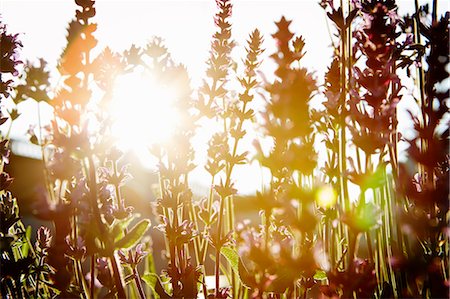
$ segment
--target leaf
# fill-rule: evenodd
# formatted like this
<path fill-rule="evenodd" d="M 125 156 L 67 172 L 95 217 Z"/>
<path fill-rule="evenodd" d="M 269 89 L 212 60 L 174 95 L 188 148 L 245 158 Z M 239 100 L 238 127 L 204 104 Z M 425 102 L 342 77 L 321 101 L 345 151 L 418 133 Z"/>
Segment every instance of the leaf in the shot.
<path fill-rule="evenodd" d="M 227 278 L 230 283 L 231 281 L 231 271 L 227 271 L 229 270 L 225 267 L 226 265 L 224 263 L 220 262 L 220 270 Z M 211 260 L 215 263 L 216 259 L 216 258 L 214 254 L 210 254 L 209 256 Z"/>
<path fill-rule="evenodd" d="M 353 9 L 348 15 L 345 19 L 345 28 L 348 28 L 351 24 L 351 23 L 357 14 L 358 13 L 358 9 Z"/>
<path fill-rule="evenodd" d="M 149 252 L 150 253 L 146 255 L 145 260 L 146 265 L 148 268 L 152 273 L 156 273 L 155 263 L 154 261 L 153 250 Z"/>
<path fill-rule="evenodd" d="M 23 244 L 21 248 L 22 256 L 27 258 L 30 247 L 30 243 L 32 231 L 31 225 L 27 226 L 25 236 L 26 239 L 25 239 Z"/>
<path fill-rule="evenodd" d="M 326 272 L 320 269 L 317 269 L 313 277 L 316 280 L 323 280 L 327 279 L 327 277 Z"/>
<path fill-rule="evenodd" d="M 156 298 L 166 299 L 171 297 L 165 292 L 158 275 L 154 273 L 146 273 L 142 276 L 142 280 L 150 287 L 154 294 Z"/>
<path fill-rule="evenodd" d="M 116 242 L 120 239 L 124 237 L 124 234 L 123 230 L 120 225 L 114 225 L 110 231 L 111 238 Z"/>
<path fill-rule="evenodd" d="M 249 273 L 249 272 L 243 263 L 241 259 L 239 259 L 238 264 L 238 275 L 243 285 L 247 288 L 253 288 L 257 287 L 257 284 L 254 276 Z"/>
<path fill-rule="evenodd" d="M 124 231 L 132 221 L 138 217 L 137 214 L 134 214 L 124 219 L 119 220 L 115 220 L 110 228 L 110 233 L 111 237 L 115 242 L 124 237 Z"/>
<path fill-rule="evenodd" d="M 226 259 L 229 263 L 232 269 L 238 276 L 243 285 L 248 288 L 255 285 L 255 283 L 251 277 L 245 266 L 239 257 L 239 256 L 238 252 L 234 249 L 230 247 L 222 247 L 221 249 L 221 253 Z"/>
<path fill-rule="evenodd" d="M 238 265 L 239 263 L 239 256 L 237 252 L 237 251 L 232 248 L 228 247 L 222 247 L 221 249 L 221 253 L 226 259 L 229 263 L 231 267 L 235 273 L 239 273 Z"/>
<path fill-rule="evenodd" d="M 144 219 L 137 224 L 122 238 L 115 243 L 115 248 L 117 249 L 124 248 L 122 249 L 127 249 L 133 246 L 140 241 L 140 240 L 149 227 L 151 223 L 149 219 Z"/>

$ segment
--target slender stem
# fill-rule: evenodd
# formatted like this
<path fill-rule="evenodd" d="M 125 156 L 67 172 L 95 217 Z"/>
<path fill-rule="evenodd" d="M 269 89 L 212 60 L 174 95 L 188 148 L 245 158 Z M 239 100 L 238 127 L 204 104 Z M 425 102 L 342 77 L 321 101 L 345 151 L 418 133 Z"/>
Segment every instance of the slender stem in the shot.
<path fill-rule="evenodd" d="M 425 86 L 424 71 L 421 63 L 417 66 L 418 74 L 418 81 L 419 87 L 418 87 L 420 99 L 419 98 L 420 104 L 420 108 L 422 116 L 422 126 L 424 127 L 427 121 L 426 113 L 425 108 L 427 104 L 425 93 Z M 420 7 L 419 6 L 418 0 L 415 0 L 415 9 L 416 11 L 414 21 L 414 37 L 416 43 L 421 44 L 421 40 L 419 12 Z M 423 164 L 419 164 L 419 172 L 425 180 L 425 172 Z M 425 147 L 425 142 L 422 138 L 420 140 L 422 151 Z"/>
<path fill-rule="evenodd" d="M 111 263 L 113 271 L 113 276 L 117 292 L 118 299 L 119 298 L 126 298 L 126 296 L 125 291 L 123 287 L 122 280 L 118 266 L 118 264 L 114 252 L 110 257 L 109 259 Z"/>
<path fill-rule="evenodd" d="M 41 151 L 41 155 L 43 167 L 44 175 L 44 180 L 47 191 L 51 198 L 53 202 L 54 200 L 54 191 L 52 187 L 53 187 L 51 182 L 49 179 L 49 173 L 47 167 L 46 159 L 45 154 L 45 150 L 43 142 L 42 128 L 41 117 L 40 106 L 40 102 L 37 102 L 38 125 L 39 127 L 39 143 Z"/>
<path fill-rule="evenodd" d="M 308 290 L 305 286 L 303 293 L 302 299 L 306 299 L 307 297 Z"/>
<path fill-rule="evenodd" d="M 89 174 L 90 190 L 91 194 L 90 198 L 91 202 L 91 207 L 93 211 L 93 215 L 98 226 L 98 228 L 102 236 L 106 236 L 106 232 L 104 224 L 102 220 L 100 210 L 98 205 L 97 196 L 97 189 L 96 174 L 95 165 L 92 156 L 88 156 L 89 170 L 90 176 Z M 109 257 L 112 267 L 114 281 L 119 298 L 125 298 L 126 296 L 124 288 L 120 271 L 118 267 L 115 255 L 113 250 Z M 109 244 L 108 243 L 108 247 L 113 245 Z"/>
<path fill-rule="evenodd" d="M 87 284 L 85 278 L 83 274 L 82 265 L 80 260 L 77 260 L 76 262 L 76 266 L 78 270 L 80 283 L 80 287 L 82 288 L 82 292 L 84 296 L 84 297 L 88 298 L 88 289 Z M 92 298 L 90 298 L 90 299 L 94 299 Z"/>
<path fill-rule="evenodd" d="M 119 184 L 114 184 L 115 191 L 116 195 L 117 203 L 119 209 L 124 208 L 124 203 L 121 194 Z M 117 165 L 117 161 L 111 161 L 113 168 L 114 175 L 117 177 L 118 175 Z"/>
<path fill-rule="evenodd" d="M 221 195 L 220 200 L 220 205 L 218 219 L 217 233 L 216 250 L 215 271 L 215 277 L 216 297 L 220 296 L 219 295 L 219 288 L 220 266 L 220 255 L 222 239 L 222 235 L 223 217 L 225 202 L 226 198 L 223 198 Z"/>
<path fill-rule="evenodd" d="M 220 277 L 220 250 L 221 250 L 220 246 L 216 246 L 219 248 L 216 248 L 215 265 L 215 285 L 216 295 L 217 299 L 219 297 Z"/>
<path fill-rule="evenodd" d="M 201 254 L 203 238 L 202 240 L 201 238 L 201 243 L 199 239 L 200 238 L 194 238 L 193 247 L 194 245 L 194 251 L 197 263 L 197 265 L 203 265 L 204 263 L 204 259 L 202 259 L 202 252 Z M 189 215 L 192 222 L 195 223 L 196 229 L 198 229 L 198 221 L 197 216 L 195 212 L 194 206 L 191 203 L 189 206 Z M 206 299 L 207 297 L 207 290 L 205 280 L 206 273 L 206 269 L 202 266 L 203 270 L 202 280 L 201 282 L 203 291 L 205 298 Z"/>
<path fill-rule="evenodd" d="M 211 181 L 209 192 L 209 195 L 207 203 L 207 207 L 208 215 L 212 215 L 213 195 L 213 189 L 215 178 L 215 176 L 212 176 Z M 204 264 L 206 257 L 207 250 L 208 246 L 208 241 L 204 238 L 202 238 L 201 241 L 200 255 L 201 259 L 201 263 Z M 205 225 L 203 232 L 206 233 L 209 228 L 209 225 Z"/>
<path fill-rule="evenodd" d="M 146 299 L 146 296 L 141 282 L 139 274 L 135 266 L 133 269 L 133 274 L 136 285 L 138 289 L 139 294 L 141 299 Z"/>
<path fill-rule="evenodd" d="M 346 81 L 346 54 L 347 56 L 346 45 L 347 35 L 346 31 L 342 31 L 341 42 L 341 84 L 340 105 L 341 109 L 340 118 L 340 127 L 339 150 L 339 170 L 340 174 L 341 194 L 344 206 L 344 211 L 347 211 L 349 208 L 349 202 L 347 186 L 346 173 L 346 107 L 346 98 L 347 94 Z"/>
<path fill-rule="evenodd" d="M 21 282 L 19 277 L 18 279 L 14 280 L 14 284 L 16 288 L 16 291 L 18 298 L 25 298 L 22 287 L 21 286 Z"/>
<path fill-rule="evenodd" d="M 199 238 L 194 238 L 193 241 L 194 252 L 198 266 L 200 264 L 202 264 L 202 262 L 200 258 L 200 248 L 201 246 Z M 196 231 L 197 230 L 199 230 L 197 217 L 195 211 L 194 206 L 191 204 L 189 204 L 189 212 L 188 210 L 190 220 L 194 223 Z"/>
<path fill-rule="evenodd" d="M 179 270 L 176 263 L 176 247 L 174 243 L 169 241 L 170 255 L 170 257 L 172 269 L 176 269 L 177 272 L 179 272 Z M 173 292 L 174 296 L 178 296 L 179 290 L 178 281 L 177 279 L 173 279 L 172 284 Z"/>
<path fill-rule="evenodd" d="M 160 194 L 160 198 L 163 199 L 165 194 L 165 186 L 161 173 L 158 173 L 159 182 Z M 168 238 L 164 238 L 165 248 L 166 252 L 169 252 L 169 243 Z M 163 215 L 168 219 L 170 217 L 166 207 L 163 207 Z M 159 163 L 163 163 L 161 159 L 160 158 Z"/>
<path fill-rule="evenodd" d="M 90 284 L 90 298 L 93 299 L 95 295 L 95 279 L 96 273 L 95 264 L 96 262 L 95 257 L 95 253 L 93 253 L 90 260 L 90 279 L 91 277 Z"/>
<path fill-rule="evenodd" d="M 37 270 L 36 275 L 36 282 L 35 297 L 38 298 L 39 298 L 39 288 L 40 278 L 41 274 L 40 271 L 41 270 Z M 43 258 L 39 258 L 38 267 L 38 269 L 40 269 L 42 266 L 43 262 Z"/>
<path fill-rule="evenodd" d="M 339 161 L 338 159 L 339 167 L 339 176 L 340 192 L 341 204 L 343 207 L 343 212 L 347 212 L 350 208 L 350 204 L 347 187 L 346 168 L 346 113 L 346 106 L 347 88 L 346 84 L 347 80 L 346 66 L 347 44 L 347 31 L 342 29 L 341 38 L 340 50 L 341 72 L 340 76 L 341 84 L 341 91 L 339 100 L 341 109 L 339 117 L 339 149 L 338 153 Z M 346 225 L 339 230 L 344 234 L 340 234 L 339 238 L 345 237 L 348 241 L 349 234 Z M 351 259 L 350 255 L 347 262 L 351 264 Z M 341 1 L 341 6 L 343 9 L 343 2 Z"/>
<path fill-rule="evenodd" d="M 438 2 L 437 0 L 433 0 L 432 13 L 432 24 L 434 25 L 437 21 L 437 14 L 438 6 Z"/>
<path fill-rule="evenodd" d="M 231 196 L 227 198 L 227 202 L 228 220 L 228 227 L 231 232 L 233 230 L 234 220 L 234 213 L 233 196 Z M 236 288 L 236 280 L 235 273 L 231 268 L 231 264 L 229 267 L 231 279 L 231 284 L 232 290 L 231 288 L 232 294 L 234 299 L 235 298 Z"/>
<path fill-rule="evenodd" d="M 83 293 L 86 297 L 88 294 L 87 285 L 83 274 L 82 265 L 80 261 L 76 260 L 75 259 L 74 264 L 75 272 L 77 280 L 78 280 L 79 286 L 83 291 Z M 78 237 L 77 218 L 77 209 L 75 208 L 74 207 L 72 219 L 73 240 L 73 244 L 77 244 Z M 62 184 L 61 182 L 58 198 L 62 197 L 61 196 Z M 92 297 L 87 297 L 92 299 L 94 297 L 90 296 Z"/>

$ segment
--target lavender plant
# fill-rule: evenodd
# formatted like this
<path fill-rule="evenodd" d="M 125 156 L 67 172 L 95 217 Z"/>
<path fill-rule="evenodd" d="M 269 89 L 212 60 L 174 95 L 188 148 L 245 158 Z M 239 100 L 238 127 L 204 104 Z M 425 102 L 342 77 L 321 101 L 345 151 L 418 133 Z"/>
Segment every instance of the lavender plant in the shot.
<path fill-rule="evenodd" d="M 43 227 L 38 229 L 36 244 L 31 243 L 32 228 L 23 224 L 19 211 L 19 206 L 16 198 L 8 190 L 13 180 L 5 170 L 5 166 L 9 163 L 10 152 L 8 136 L 11 129 L 3 129 L 1 137 L 0 186 L 0 246 L 1 250 L 0 263 L 0 293 L 3 297 L 18 298 L 35 296 L 37 298 L 42 294 L 49 293 L 49 275 L 53 272 L 47 261 L 49 244 L 52 238 L 48 229 Z M 19 52 L 22 47 L 18 34 L 10 34 L 5 24 L 0 22 L 1 59 L 0 63 L 1 95 L 0 125 L 4 127 L 11 124 L 12 120 L 17 117 L 17 111 L 13 110 L 5 115 L 5 101 L 14 97 L 18 79 L 20 66 L 23 64 L 19 57 Z"/>
<path fill-rule="evenodd" d="M 21 45 L 18 35 L 11 35 L 0 22 L 1 169 L 0 180 L 0 295 L 6 298 L 388 298 L 447 298 L 449 293 L 448 245 L 448 97 L 448 13 L 438 18 L 436 5 L 419 7 L 413 16 L 399 17 L 395 0 L 339 1 L 320 1 L 336 33 L 332 41 L 334 53 L 323 81 L 304 67 L 306 39 L 293 33 L 291 21 L 283 17 L 276 24 L 276 32 L 267 41 L 277 45 L 270 57 L 276 66 L 273 79 L 258 75 L 264 58 L 262 33 L 257 29 L 249 35 L 242 67 L 233 60 L 232 7 L 231 0 L 217 0 L 216 29 L 212 39 L 205 77 L 200 88 L 193 91 L 186 67 L 174 61 L 161 38 L 153 38 L 144 47 L 133 45 L 121 53 L 97 47 L 94 0 L 76 0 L 75 18 L 69 23 L 66 46 L 58 62 L 59 86 L 52 86 L 50 72 L 45 61 L 21 63 L 18 56 Z M 157 160 L 158 190 L 151 204 L 158 223 L 152 225 L 150 219 L 137 213 L 126 194 L 125 186 L 131 178 L 124 149 L 120 149 L 113 133 L 115 117 L 109 109 L 113 104 L 119 77 L 136 71 L 150 73 L 157 86 L 172 90 L 176 121 L 172 134 L 167 141 L 149 144 L 149 151 Z M 10 154 L 8 138 L 11 122 L 20 117 L 16 104 L 32 100 L 37 102 L 38 123 L 29 129 L 30 142 L 40 146 L 45 185 L 35 205 L 36 217 L 52 222 L 51 228 L 39 227 L 33 243 L 31 227 L 24 227 L 19 212 L 20 202 L 8 190 L 13 181 L 5 170 Z M 252 195 L 243 196 L 237 186 L 236 168 L 251 164 L 250 151 L 256 151 L 255 160 L 269 172 L 269 181 Z M 398 104 L 405 97 L 404 80 L 414 80 L 418 114 L 409 110 L 415 136 L 405 140 L 398 126 Z M 193 137 L 205 122 L 219 124 L 209 140 L 205 165 L 196 165 Z M 202 167 L 209 174 L 207 195 L 194 191 L 191 178 L 196 167 Z M 234 207 L 246 202 L 251 205 L 256 221 L 237 222 Z M 163 238 L 162 267 L 155 268 L 151 238 L 161 233 Z M 250 124 L 256 125 L 264 140 L 254 142 L 255 148 L 247 148 Z M 41 120 L 41 105 L 52 105 L 53 113 L 49 126 Z M 265 100 L 259 115 L 255 99 L 260 96 Z M 317 143 L 322 143 L 325 159 L 319 159 Z M 311 105 L 313 97 L 323 99 L 322 105 Z M 403 154 L 408 154 L 409 164 L 400 162 Z M 406 143 L 409 149 L 402 153 L 399 145 Z M 9 112 L 4 105 L 5 101 L 11 101 Z"/>

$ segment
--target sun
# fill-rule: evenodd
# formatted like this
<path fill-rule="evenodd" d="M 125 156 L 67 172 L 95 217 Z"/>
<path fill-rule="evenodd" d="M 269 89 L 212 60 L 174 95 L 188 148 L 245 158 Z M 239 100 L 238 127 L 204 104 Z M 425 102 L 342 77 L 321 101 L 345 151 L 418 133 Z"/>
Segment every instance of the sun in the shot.
<path fill-rule="evenodd" d="M 147 149 L 150 145 L 164 142 L 170 139 L 174 132 L 175 127 L 177 126 L 178 114 L 175 104 L 176 98 L 176 91 L 173 86 L 160 82 L 157 77 L 148 71 L 142 70 L 122 75 L 116 80 L 110 112 L 113 119 L 111 130 L 113 136 L 117 141 L 117 146 L 123 150 L 133 150 L 137 152 L 141 152 Z"/>
<path fill-rule="evenodd" d="M 323 208 L 328 208 L 332 207 L 336 204 L 337 200 L 337 194 L 335 190 L 330 186 L 322 186 L 318 191 L 316 195 L 316 201 L 319 206 Z"/>

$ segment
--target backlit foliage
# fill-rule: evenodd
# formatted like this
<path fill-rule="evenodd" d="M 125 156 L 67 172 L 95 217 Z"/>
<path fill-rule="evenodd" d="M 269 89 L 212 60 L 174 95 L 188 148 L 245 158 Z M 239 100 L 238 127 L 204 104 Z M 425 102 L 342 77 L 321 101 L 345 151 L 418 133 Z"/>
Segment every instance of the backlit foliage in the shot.
<path fill-rule="evenodd" d="M 449 155 L 448 87 L 449 13 L 438 17 L 435 6 L 417 6 L 414 15 L 400 16 L 395 0 L 320 1 L 331 25 L 333 56 L 323 79 L 304 66 L 306 39 L 293 32 L 292 21 L 283 17 L 275 22 L 276 30 L 272 35 L 255 30 L 249 34 L 241 62 L 234 61 L 232 0 L 216 0 L 215 28 L 202 85 L 194 91 L 186 67 L 173 60 L 162 39 L 154 36 L 144 47 L 133 45 L 121 53 L 97 47 L 94 0 L 76 0 L 76 14 L 67 29 L 67 43 L 53 73 L 42 58 L 38 62 L 20 61 L 21 39 L 0 22 L 0 94 L 1 98 L 0 123 L 0 293 L 2 298 L 393 298 L 449 298 Z M 155 158 L 158 177 L 155 199 L 147 199 L 155 214 L 156 224 L 136 210 L 124 193 L 124 186 L 132 179 L 126 155 L 114 128 L 118 117 L 124 125 L 143 108 L 138 105 L 113 112 L 111 107 L 125 102 L 114 103 L 120 79 L 135 72 L 152 76 L 152 86 L 171 91 L 173 127 L 167 139 L 148 143 L 148 151 Z M 14 180 L 4 170 L 10 159 L 9 134 L 12 122 L 20 116 L 16 106 L 23 101 L 37 101 L 39 123 L 31 126 L 27 135 L 40 149 L 45 187 L 36 197 L 35 215 L 51 227 L 24 227 L 19 210 L 20 200 L 8 191 Z M 236 186 L 240 179 L 235 170 L 255 161 L 268 172 L 268 181 L 251 195 L 244 196 Z M 414 107 L 407 107 L 413 128 L 406 139 L 398 126 L 399 103 L 406 97 L 405 84 L 414 83 Z M 209 137 L 204 165 L 197 165 L 194 138 L 201 127 L 213 124 L 218 129 Z M 208 175 L 204 185 L 209 188 L 204 195 L 193 189 L 191 178 L 196 168 L 203 168 Z M 156 270 L 151 237 L 164 239 L 163 268 Z M 128 96 L 162 97 L 155 100 L 164 102 L 164 95 L 145 88 L 133 91 L 130 83 Z M 236 221 L 236 206 L 251 205 L 250 220 Z M 53 107 L 49 126 L 41 123 L 41 104 Z M 264 74 L 264 58 L 271 59 L 275 66 L 274 74 Z M 248 146 L 253 126 L 264 138 Z M 275 52 L 266 54 L 262 41 L 274 43 Z M 51 74 L 58 77 L 58 86 L 51 85 Z M 321 99 L 321 104 L 312 104 L 312 99 Z M 265 103 L 260 111 L 257 98 Z"/>

